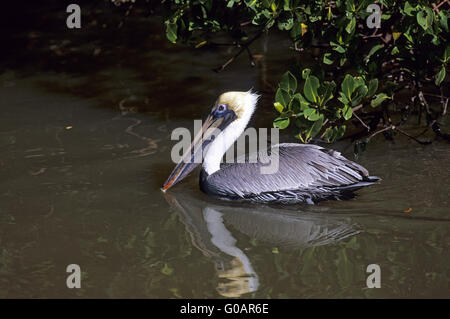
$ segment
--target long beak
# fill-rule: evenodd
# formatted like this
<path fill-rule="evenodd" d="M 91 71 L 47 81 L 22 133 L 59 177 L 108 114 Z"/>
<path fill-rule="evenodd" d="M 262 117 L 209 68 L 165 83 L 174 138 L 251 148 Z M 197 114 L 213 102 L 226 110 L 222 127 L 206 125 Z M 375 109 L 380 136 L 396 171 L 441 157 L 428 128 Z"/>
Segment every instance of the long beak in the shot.
<path fill-rule="evenodd" d="M 195 160 L 198 156 L 199 152 L 203 150 L 205 146 L 209 143 L 211 137 L 223 120 L 221 117 L 216 120 L 210 115 L 205 121 L 201 129 L 194 138 L 194 139 L 189 148 L 183 155 L 182 159 L 180 161 L 176 166 L 168 178 L 162 186 L 161 190 L 164 192 L 187 176 L 188 174 L 200 164 L 200 160 Z"/>

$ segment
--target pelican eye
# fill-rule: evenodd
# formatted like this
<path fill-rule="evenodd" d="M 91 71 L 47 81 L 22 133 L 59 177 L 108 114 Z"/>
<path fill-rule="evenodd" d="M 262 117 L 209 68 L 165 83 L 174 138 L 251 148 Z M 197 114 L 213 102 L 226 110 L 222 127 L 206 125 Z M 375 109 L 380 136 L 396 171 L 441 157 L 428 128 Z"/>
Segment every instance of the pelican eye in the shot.
<path fill-rule="evenodd" d="M 214 110 L 213 111 L 213 116 L 218 117 L 222 117 L 228 114 L 228 105 L 226 104 L 218 104 Z"/>
<path fill-rule="evenodd" d="M 217 111 L 220 113 L 225 111 L 227 109 L 227 105 L 225 104 L 219 104 L 217 107 Z"/>

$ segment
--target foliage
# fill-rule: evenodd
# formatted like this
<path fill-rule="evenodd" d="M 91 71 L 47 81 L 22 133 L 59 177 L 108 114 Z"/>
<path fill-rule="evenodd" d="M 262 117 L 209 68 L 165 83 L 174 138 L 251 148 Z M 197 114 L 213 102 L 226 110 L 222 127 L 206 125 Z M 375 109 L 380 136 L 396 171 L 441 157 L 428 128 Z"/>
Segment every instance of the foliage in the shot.
<path fill-rule="evenodd" d="M 365 128 L 367 134 L 380 126 L 385 127 L 392 125 L 386 101 L 395 106 L 399 101 L 395 98 L 398 92 L 407 88 L 413 105 L 404 109 L 402 115 L 413 110 L 421 117 L 422 113 L 426 114 L 427 126 L 435 122 L 446 112 L 431 109 L 422 95 L 423 90 L 438 90 L 444 88 L 450 54 L 448 19 L 450 15 L 446 1 L 396 0 L 381 0 L 376 2 L 382 10 L 379 28 L 370 28 L 367 21 L 375 21 L 373 13 L 367 6 L 373 4 L 373 0 L 338 0 L 332 1 L 310 0 L 234 0 L 224 1 L 202 0 L 174 0 L 163 2 L 163 13 L 167 38 L 172 42 L 184 41 L 198 48 L 211 43 L 214 35 L 220 32 L 229 34 L 236 45 L 248 48 L 252 41 L 250 34 L 255 31 L 259 33 L 277 29 L 283 32 L 292 39 L 293 49 L 298 51 L 315 46 L 323 48 L 314 70 L 293 70 L 284 74 L 275 93 L 275 109 L 279 114 L 273 125 L 281 129 L 293 126 L 298 139 L 306 143 L 319 134 L 330 143 L 342 136 L 350 123 L 357 123 Z M 370 120 L 373 125 L 366 125 L 362 117 Z M 362 115 L 354 122 L 356 110 Z"/>
<path fill-rule="evenodd" d="M 328 142 L 333 142 L 345 134 L 346 125 L 341 122 L 351 120 L 353 113 L 353 108 L 366 101 L 374 107 L 379 106 L 384 100 L 389 98 L 386 94 L 382 93 L 375 96 L 378 87 L 378 80 L 374 79 L 367 81 L 362 77 L 357 77 L 347 74 L 341 83 L 338 90 L 334 81 L 323 81 L 316 76 L 311 74 L 311 69 L 304 69 L 302 75 L 304 80 L 303 93 L 296 92 L 297 86 L 297 78 L 289 71 L 284 74 L 280 82 L 276 93 L 274 106 L 281 115 L 274 120 L 274 126 L 283 129 L 290 125 L 291 118 L 299 132 L 295 135 L 304 143 L 308 142 L 318 134 L 326 122 L 331 122 L 337 124 L 326 128 L 323 134 Z M 338 91 L 337 103 L 329 103 L 336 96 L 336 91 Z"/>

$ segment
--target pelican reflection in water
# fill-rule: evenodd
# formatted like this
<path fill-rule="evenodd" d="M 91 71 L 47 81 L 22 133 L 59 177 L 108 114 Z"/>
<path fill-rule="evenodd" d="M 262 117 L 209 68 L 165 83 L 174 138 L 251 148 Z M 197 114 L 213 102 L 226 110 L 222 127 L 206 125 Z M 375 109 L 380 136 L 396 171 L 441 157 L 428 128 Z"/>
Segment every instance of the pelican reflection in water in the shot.
<path fill-rule="evenodd" d="M 207 258 L 214 262 L 219 280 L 217 288 L 218 293 L 226 297 L 238 297 L 244 294 L 257 291 L 260 284 L 260 280 L 250 259 L 247 255 L 247 249 L 237 247 L 237 242 L 231 230 L 245 235 L 253 241 L 282 249 L 290 249 L 300 250 L 315 246 L 329 245 L 358 234 L 360 230 L 359 226 L 351 222 L 350 218 L 326 213 L 322 211 L 305 211 L 299 214 L 297 210 L 283 209 L 249 203 L 233 202 L 225 202 L 209 198 L 190 189 L 166 193 L 165 197 L 169 204 L 179 213 L 180 219 L 184 224 L 194 246 L 200 250 Z"/>
<path fill-rule="evenodd" d="M 277 144 L 270 149 L 256 154 L 250 154 L 247 158 L 257 158 L 256 162 L 251 162 L 228 164 L 221 164 L 222 157 L 244 131 L 255 109 L 259 95 L 249 92 L 226 92 L 219 97 L 203 125 L 201 131 L 194 139 L 190 147 L 163 185 L 161 190 L 165 191 L 187 176 L 197 165 L 194 160 L 200 151 L 204 152 L 203 164 L 200 176 L 200 189 L 207 194 L 214 197 L 230 199 L 240 199 L 261 202 L 268 202 L 295 203 L 302 202 L 313 203 L 321 200 L 332 199 L 344 199 L 353 197 L 353 191 L 376 182 L 379 178 L 369 175 L 367 170 L 360 165 L 343 157 L 339 152 L 328 150 L 319 146 L 291 143 Z M 267 165 L 267 155 L 273 153 L 278 154 L 278 170 L 271 174 L 261 174 L 261 167 Z"/>

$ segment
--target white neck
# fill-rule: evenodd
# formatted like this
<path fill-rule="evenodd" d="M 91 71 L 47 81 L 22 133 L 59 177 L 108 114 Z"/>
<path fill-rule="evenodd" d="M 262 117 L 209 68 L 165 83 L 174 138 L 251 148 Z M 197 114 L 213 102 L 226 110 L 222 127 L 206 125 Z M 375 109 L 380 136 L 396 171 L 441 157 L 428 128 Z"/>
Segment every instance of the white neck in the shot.
<path fill-rule="evenodd" d="M 206 151 L 203 162 L 203 168 L 209 176 L 220 169 L 220 164 L 223 157 L 226 152 L 230 147 L 239 137 L 244 131 L 254 111 L 259 96 L 250 92 L 248 92 L 245 99 L 244 111 L 240 118 L 236 119 L 225 128 L 210 144 Z"/>

